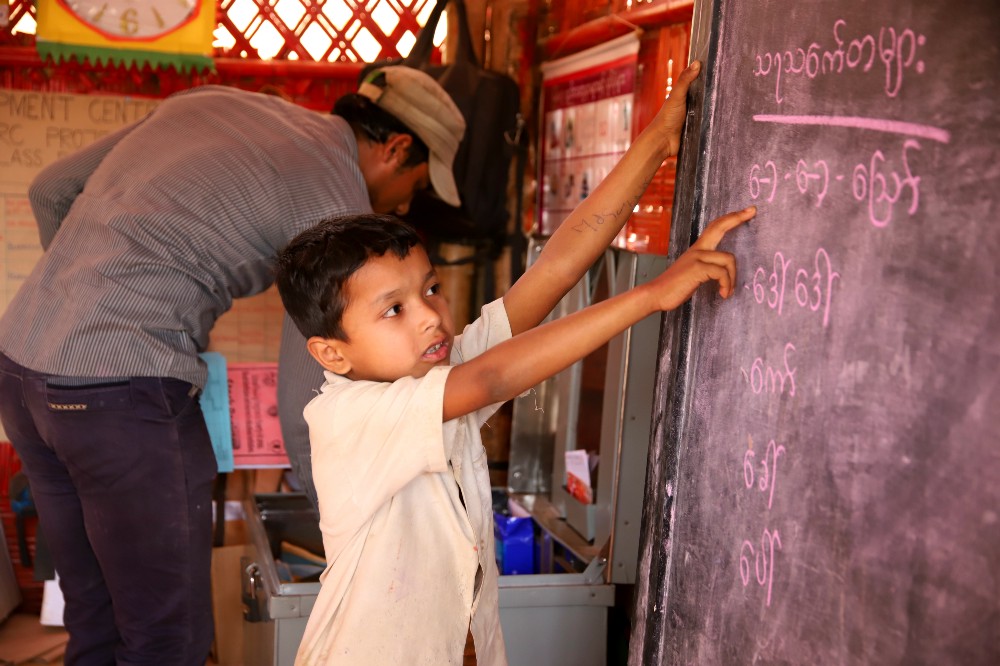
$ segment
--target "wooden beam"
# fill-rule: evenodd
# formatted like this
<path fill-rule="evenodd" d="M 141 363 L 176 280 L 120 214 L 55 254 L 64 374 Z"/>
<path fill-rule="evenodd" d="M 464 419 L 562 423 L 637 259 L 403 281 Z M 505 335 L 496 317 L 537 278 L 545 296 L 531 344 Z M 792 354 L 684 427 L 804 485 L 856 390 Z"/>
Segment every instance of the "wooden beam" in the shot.
<path fill-rule="evenodd" d="M 693 14 L 694 0 L 670 0 L 662 3 L 628 11 L 613 13 L 590 21 L 565 32 L 556 34 L 539 41 L 541 55 L 546 60 L 567 55 L 602 43 L 638 29 L 660 27 L 667 24 L 684 22 L 690 20 Z"/>

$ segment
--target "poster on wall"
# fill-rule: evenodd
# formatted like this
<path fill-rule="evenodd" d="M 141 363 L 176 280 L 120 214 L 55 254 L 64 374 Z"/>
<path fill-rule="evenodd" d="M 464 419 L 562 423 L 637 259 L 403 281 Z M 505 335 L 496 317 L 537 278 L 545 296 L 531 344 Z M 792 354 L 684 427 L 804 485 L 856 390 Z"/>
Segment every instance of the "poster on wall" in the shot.
<path fill-rule="evenodd" d="M 82 95 L 3 89 L 0 93 L 0 219 L 0 256 L 4 269 L 0 274 L 0 314 L 4 309 L 42 254 L 38 232 L 27 196 L 28 187 L 37 174 L 46 166 L 81 149 L 104 136 L 142 118 L 156 107 L 160 100 L 100 95 Z"/>
<path fill-rule="evenodd" d="M 639 39 L 638 34 L 630 34 L 577 54 L 542 64 L 542 126 L 540 132 L 539 183 L 541 187 L 538 233 L 549 237 L 574 209 L 607 175 L 628 149 L 632 136 Z"/>
<path fill-rule="evenodd" d="M 284 447 L 277 407 L 277 363 L 228 363 L 227 370 L 231 423 L 233 463 L 235 468 L 288 468 L 290 464 Z"/>

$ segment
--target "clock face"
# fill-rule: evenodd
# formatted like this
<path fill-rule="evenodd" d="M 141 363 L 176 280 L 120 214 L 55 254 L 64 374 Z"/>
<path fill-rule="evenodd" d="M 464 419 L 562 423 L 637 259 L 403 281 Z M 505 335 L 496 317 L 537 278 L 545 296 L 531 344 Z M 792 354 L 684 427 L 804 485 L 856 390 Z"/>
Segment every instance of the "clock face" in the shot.
<path fill-rule="evenodd" d="M 148 40 L 155 39 L 175 30 L 189 21 L 197 14 L 199 0 L 59 0 L 60 4 L 84 23 L 103 35 L 112 39 L 137 40 Z"/>

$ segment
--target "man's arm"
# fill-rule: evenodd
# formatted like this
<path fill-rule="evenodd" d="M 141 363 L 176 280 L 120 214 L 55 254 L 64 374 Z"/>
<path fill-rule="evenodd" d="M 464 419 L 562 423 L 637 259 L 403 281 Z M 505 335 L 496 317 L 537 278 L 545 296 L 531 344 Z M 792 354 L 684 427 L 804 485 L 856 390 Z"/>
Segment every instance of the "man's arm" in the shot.
<path fill-rule="evenodd" d="M 715 250 L 726 233 L 752 218 L 756 211 L 752 207 L 725 215 L 713 221 L 698 240 L 660 276 L 645 284 L 567 316 L 520 334 L 453 368 L 449 373 L 445 387 L 443 419 L 447 421 L 491 404 L 508 400 L 554 375 L 598 348 L 620 332 L 654 312 L 674 309 L 686 301 L 700 284 L 710 281 L 718 281 L 720 295 L 726 299 L 733 293 L 736 276 L 735 259 L 731 254 Z"/>
<path fill-rule="evenodd" d="M 40 242 L 44 250 L 48 248 L 76 198 L 82 191 L 88 178 L 115 145 L 134 128 L 135 123 L 96 140 L 86 147 L 49 165 L 38 174 L 29 187 L 28 196 L 39 231 Z"/>
<path fill-rule="evenodd" d="M 696 61 L 681 73 L 670 95 L 653 120 L 643 131 L 609 174 L 558 228 L 546 244 L 538 259 L 510 289 L 504 297 L 504 304 L 514 336 L 535 326 L 549 314 L 561 298 L 578 282 L 620 231 L 663 161 L 677 153 L 680 143 L 680 135 L 686 114 L 686 99 L 688 88 L 700 71 L 700 64 Z"/>
<path fill-rule="evenodd" d="M 304 492 L 314 508 L 318 508 L 317 494 L 313 478 L 311 450 L 308 426 L 303 416 L 303 409 L 317 394 L 324 381 L 323 369 L 308 352 L 305 340 L 286 313 L 283 318 L 278 364 L 278 412 L 284 445 L 292 468 L 298 478 Z"/>

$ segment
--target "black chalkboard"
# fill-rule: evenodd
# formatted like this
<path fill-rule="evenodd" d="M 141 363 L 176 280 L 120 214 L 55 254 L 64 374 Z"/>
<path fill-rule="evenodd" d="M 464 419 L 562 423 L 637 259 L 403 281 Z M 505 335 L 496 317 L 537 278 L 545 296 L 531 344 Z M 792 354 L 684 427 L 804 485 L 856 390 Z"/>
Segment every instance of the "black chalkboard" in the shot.
<path fill-rule="evenodd" d="M 630 664 L 1000 664 L 1000 4 L 995 0 L 773 0 L 696 2 L 691 55 L 706 64 L 692 97 L 678 173 L 671 255 L 680 253 L 712 218 L 753 203 L 758 218 L 726 239 L 723 248 L 738 256 L 738 294 L 725 302 L 706 287 L 683 309 L 664 318 L 630 657 Z"/>

